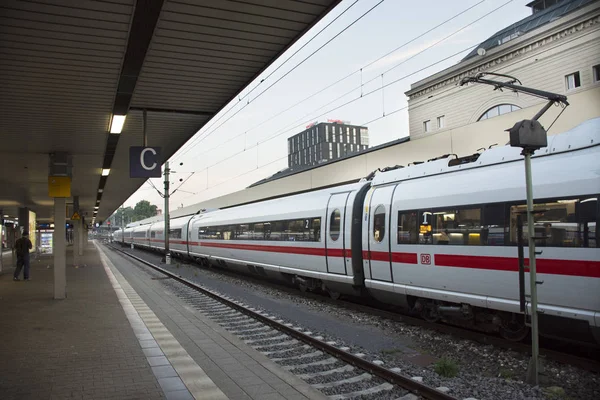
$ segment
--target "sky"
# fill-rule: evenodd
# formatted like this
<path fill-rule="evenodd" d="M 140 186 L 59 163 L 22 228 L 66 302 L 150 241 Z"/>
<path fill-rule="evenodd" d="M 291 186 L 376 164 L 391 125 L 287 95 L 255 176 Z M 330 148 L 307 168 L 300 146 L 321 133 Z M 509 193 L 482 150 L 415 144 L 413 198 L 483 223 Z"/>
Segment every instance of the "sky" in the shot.
<path fill-rule="evenodd" d="M 172 176 L 173 188 L 180 187 L 170 200 L 170 210 L 194 204 L 240 190 L 287 167 L 287 138 L 303 130 L 311 122 L 325 122 L 329 119 L 340 119 L 368 127 L 370 147 L 408 136 L 408 117 L 406 92 L 411 84 L 458 63 L 471 49 L 498 31 L 531 14 L 531 9 L 525 6 L 531 0 L 427 0 L 416 2 L 397 0 L 344 0 L 265 71 L 240 94 L 242 101 L 235 99 L 210 121 L 168 161 L 175 172 Z M 139 200 L 146 200 L 162 209 L 165 202 L 147 181 L 123 205 L 133 207 Z M 161 177 L 151 180 L 158 189 L 163 186 Z M 470 9 L 447 23 L 443 23 L 466 9 Z M 307 57 L 325 44 L 314 56 Z M 284 78 L 269 88 L 275 82 L 286 74 Z"/>

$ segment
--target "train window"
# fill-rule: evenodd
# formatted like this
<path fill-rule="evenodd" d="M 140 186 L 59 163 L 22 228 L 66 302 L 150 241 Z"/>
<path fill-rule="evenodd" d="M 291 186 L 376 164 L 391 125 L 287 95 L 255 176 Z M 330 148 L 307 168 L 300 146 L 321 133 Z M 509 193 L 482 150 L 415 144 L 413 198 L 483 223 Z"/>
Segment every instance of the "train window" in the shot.
<path fill-rule="evenodd" d="M 321 218 L 313 218 L 312 221 L 312 227 L 311 225 L 312 233 L 312 241 L 319 242 L 320 242 L 321 226 Z"/>
<path fill-rule="evenodd" d="M 155 238 L 156 234 L 156 232 L 155 231 L 151 231 L 151 238 Z"/>
<path fill-rule="evenodd" d="M 506 244 L 505 235 L 506 208 L 504 203 L 497 203 L 495 204 L 488 204 L 483 206 L 481 241 L 481 245 L 498 246 L 502 246 Z"/>
<path fill-rule="evenodd" d="M 481 225 L 481 208 L 453 208 L 451 209 L 421 211 L 419 219 L 419 244 L 425 244 L 448 245 L 482 245 L 482 236 L 486 236 L 486 231 Z"/>
<path fill-rule="evenodd" d="M 418 244 L 417 216 L 417 211 L 398 211 L 398 231 L 397 244 Z"/>
<path fill-rule="evenodd" d="M 380 242 L 384 239 L 385 235 L 385 226 L 386 210 L 384 205 L 378 205 L 374 212 L 373 235 L 375 241 Z"/>
<path fill-rule="evenodd" d="M 181 237 L 182 229 L 170 229 L 169 232 L 169 238 L 172 239 L 180 239 Z"/>
<path fill-rule="evenodd" d="M 580 198 L 540 200 L 534 204 L 534 230 L 537 247 L 598 247 L 597 235 L 598 209 L 598 198 L 588 196 Z M 517 245 L 517 214 L 523 214 L 523 235 L 524 245 L 528 245 L 528 230 L 526 212 L 526 204 L 512 204 L 510 208 L 510 244 Z"/>
<path fill-rule="evenodd" d="M 253 230 L 253 234 L 252 238 L 255 240 L 263 240 L 264 238 L 264 228 L 265 224 L 263 223 L 257 223 L 252 225 L 254 226 Z"/>
<path fill-rule="evenodd" d="M 340 235 L 341 217 L 340 211 L 339 209 L 335 209 L 331 214 L 330 219 L 330 236 L 331 240 L 336 241 L 337 241 Z"/>

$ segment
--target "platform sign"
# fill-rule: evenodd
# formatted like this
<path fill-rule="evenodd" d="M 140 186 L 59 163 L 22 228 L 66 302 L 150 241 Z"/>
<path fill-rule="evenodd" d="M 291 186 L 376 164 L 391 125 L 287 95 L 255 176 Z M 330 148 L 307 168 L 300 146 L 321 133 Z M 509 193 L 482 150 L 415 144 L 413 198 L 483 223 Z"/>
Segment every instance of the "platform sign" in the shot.
<path fill-rule="evenodd" d="M 161 177 L 161 147 L 156 147 L 130 146 L 130 178 L 153 178 Z"/>
<path fill-rule="evenodd" d="M 70 219 L 73 220 L 81 220 L 81 217 L 79 213 L 78 212 L 74 212 Z"/>

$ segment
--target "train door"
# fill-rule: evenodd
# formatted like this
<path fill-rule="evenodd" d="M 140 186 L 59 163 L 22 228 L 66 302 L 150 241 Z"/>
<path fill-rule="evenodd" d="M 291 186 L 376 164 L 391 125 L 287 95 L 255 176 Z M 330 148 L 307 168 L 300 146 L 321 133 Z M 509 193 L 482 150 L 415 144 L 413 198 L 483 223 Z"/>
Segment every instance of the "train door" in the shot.
<path fill-rule="evenodd" d="M 349 193 L 340 193 L 331 195 L 327 206 L 326 227 L 326 233 L 325 237 L 326 249 L 327 270 L 329 273 L 346 274 L 345 247 L 345 216 L 346 204 Z"/>
<path fill-rule="evenodd" d="M 396 186 L 377 187 L 370 199 L 369 206 L 368 242 L 369 248 L 369 258 L 370 274 L 373 280 L 378 280 L 392 282 L 392 272 L 390 246 L 390 236 L 391 238 L 390 225 L 391 199 Z"/>

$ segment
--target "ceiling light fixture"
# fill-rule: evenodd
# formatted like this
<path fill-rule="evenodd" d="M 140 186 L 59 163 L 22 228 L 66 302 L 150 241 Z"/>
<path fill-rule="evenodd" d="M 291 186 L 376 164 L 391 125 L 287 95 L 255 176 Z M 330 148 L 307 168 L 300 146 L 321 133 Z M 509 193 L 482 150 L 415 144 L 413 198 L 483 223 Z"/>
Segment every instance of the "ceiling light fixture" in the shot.
<path fill-rule="evenodd" d="M 112 117 L 110 129 L 110 133 L 113 134 L 120 134 L 123 128 L 123 127 L 126 117 L 125 115 L 113 115 Z"/>
<path fill-rule="evenodd" d="M 102 176 L 108 176 L 110 172 L 110 169 L 102 169 Z"/>
<path fill-rule="evenodd" d="M 103 193 L 103 189 L 98 189 L 98 193 Z"/>

